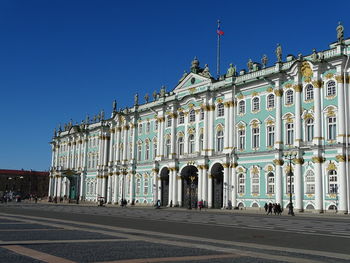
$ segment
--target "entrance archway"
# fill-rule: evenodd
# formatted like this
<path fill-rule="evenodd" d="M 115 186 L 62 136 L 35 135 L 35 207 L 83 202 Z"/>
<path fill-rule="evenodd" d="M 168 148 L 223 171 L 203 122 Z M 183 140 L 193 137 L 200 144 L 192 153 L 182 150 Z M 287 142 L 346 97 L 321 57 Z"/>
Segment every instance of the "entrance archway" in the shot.
<path fill-rule="evenodd" d="M 161 171 L 160 175 L 161 183 L 161 205 L 163 206 L 167 206 L 169 202 L 169 169 L 166 167 L 164 167 Z"/>
<path fill-rule="evenodd" d="M 223 207 L 223 166 L 219 163 L 215 163 L 217 164 L 214 164 L 211 170 L 212 182 L 212 208 L 216 208 L 219 209 Z"/>
<path fill-rule="evenodd" d="M 188 207 L 189 209 L 193 208 L 197 208 L 198 198 L 198 170 L 195 166 L 189 165 L 182 169 L 181 173 L 182 181 L 182 206 L 184 207 Z"/>

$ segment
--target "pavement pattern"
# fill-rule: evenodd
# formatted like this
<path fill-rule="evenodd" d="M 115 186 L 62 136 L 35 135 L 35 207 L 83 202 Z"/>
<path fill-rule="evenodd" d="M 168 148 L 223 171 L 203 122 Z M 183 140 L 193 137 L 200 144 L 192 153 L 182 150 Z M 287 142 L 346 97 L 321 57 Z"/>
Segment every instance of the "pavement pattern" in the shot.
<path fill-rule="evenodd" d="M 132 263 L 145 262 L 298 262 L 304 263 L 321 262 L 350 262 L 350 256 L 350 236 L 350 221 L 347 217 L 331 218 L 310 216 L 291 220 L 285 216 L 274 216 L 237 214 L 215 211 L 191 211 L 175 209 L 130 208 L 39 204 L 14 204 L 0 206 L 0 262 L 48 262 L 52 263 L 91 262 L 128 262 Z M 343 249 L 327 251 L 319 249 L 300 248 L 271 245 L 265 242 L 244 242 L 225 239 L 224 235 L 213 238 L 206 237 L 205 233 L 196 234 L 195 228 L 201 225 L 205 231 L 210 231 L 209 227 L 215 230 L 221 228 L 228 229 L 232 228 L 254 233 L 253 240 L 265 239 L 259 231 L 271 231 L 285 235 L 315 236 L 320 238 L 341 239 L 341 243 L 345 243 Z M 144 222 L 143 226 L 150 223 L 150 227 L 142 227 L 138 224 L 113 224 L 109 222 L 119 222 L 120 218 L 132 222 Z M 171 226 L 175 224 L 182 224 L 188 226 L 190 230 L 184 233 Z M 161 227 L 162 224 L 174 229 L 163 231 Z M 316 243 L 315 247 L 322 247 Z"/>

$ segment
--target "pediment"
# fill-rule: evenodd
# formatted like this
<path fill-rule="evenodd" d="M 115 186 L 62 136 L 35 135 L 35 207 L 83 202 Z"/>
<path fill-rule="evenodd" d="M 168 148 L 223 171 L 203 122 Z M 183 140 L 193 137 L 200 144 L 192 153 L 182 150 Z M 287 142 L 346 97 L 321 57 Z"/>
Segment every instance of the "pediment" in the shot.
<path fill-rule="evenodd" d="M 175 93 L 177 93 L 185 91 L 190 89 L 195 88 L 209 84 L 213 81 L 212 80 L 210 77 L 206 77 L 198 74 L 193 73 L 189 73 L 184 79 L 180 81 L 178 85 L 175 87 L 174 92 Z"/>

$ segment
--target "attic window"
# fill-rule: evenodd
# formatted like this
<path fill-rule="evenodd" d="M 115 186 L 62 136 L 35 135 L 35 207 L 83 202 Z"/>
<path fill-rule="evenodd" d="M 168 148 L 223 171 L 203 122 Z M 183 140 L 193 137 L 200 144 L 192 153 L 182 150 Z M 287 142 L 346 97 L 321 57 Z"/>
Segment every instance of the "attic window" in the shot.
<path fill-rule="evenodd" d="M 194 84 L 195 82 L 195 78 L 193 78 L 195 77 L 191 78 L 191 84 Z"/>

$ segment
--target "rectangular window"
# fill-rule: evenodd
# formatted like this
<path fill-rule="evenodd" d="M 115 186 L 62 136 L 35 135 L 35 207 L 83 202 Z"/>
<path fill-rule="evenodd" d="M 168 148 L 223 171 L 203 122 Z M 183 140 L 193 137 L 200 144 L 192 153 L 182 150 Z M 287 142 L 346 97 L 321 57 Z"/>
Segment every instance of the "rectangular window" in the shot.
<path fill-rule="evenodd" d="M 253 128 L 252 131 L 252 148 L 259 148 L 259 128 Z"/>
<path fill-rule="evenodd" d="M 335 140 L 336 138 L 336 117 L 329 117 L 328 120 L 328 140 Z"/>
<path fill-rule="evenodd" d="M 273 147 L 274 145 L 274 126 L 268 126 L 267 129 L 267 146 L 269 147 Z"/>
<path fill-rule="evenodd" d="M 245 148 L 245 130 L 239 130 L 238 135 L 238 141 L 239 139 L 238 144 L 240 150 L 246 149 Z"/>

